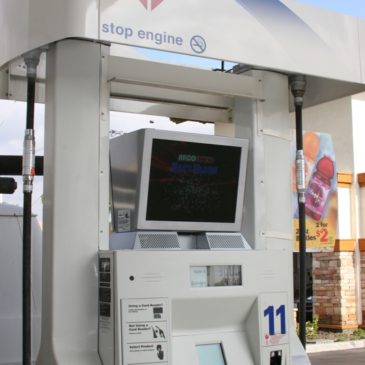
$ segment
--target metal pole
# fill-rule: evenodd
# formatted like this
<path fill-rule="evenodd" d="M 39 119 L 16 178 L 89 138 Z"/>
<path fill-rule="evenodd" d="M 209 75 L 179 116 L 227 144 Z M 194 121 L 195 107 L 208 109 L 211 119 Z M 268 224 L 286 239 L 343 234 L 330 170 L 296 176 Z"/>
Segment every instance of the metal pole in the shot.
<path fill-rule="evenodd" d="M 306 84 L 305 76 L 300 75 L 296 75 L 289 78 L 292 93 L 294 97 L 296 124 L 296 182 L 298 198 L 299 226 L 299 234 L 300 280 L 299 314 L 299 337 L 305 349 L 306 346 L 306 266 L 306 228 L 305 205 L 305 169 L 303 147 L 302 109 L 303 103 L 303 96 L 305 92 Z"/>
<path fill-rule="evenodd" d="M 23 215 L 23 365 L 31 365 L 31 234 L 32 212 L 32 201 L 33 179 L 35 172 L 35 151 L 34 126 L 34 111 L 35 97 L 36 69 L 39 62 L 40 51 L 34 51 L 25 55 L 24 58 L 27 68 L 27 103 L 26 126 L 23 149 L 23 194 L 24 198 Z"/>

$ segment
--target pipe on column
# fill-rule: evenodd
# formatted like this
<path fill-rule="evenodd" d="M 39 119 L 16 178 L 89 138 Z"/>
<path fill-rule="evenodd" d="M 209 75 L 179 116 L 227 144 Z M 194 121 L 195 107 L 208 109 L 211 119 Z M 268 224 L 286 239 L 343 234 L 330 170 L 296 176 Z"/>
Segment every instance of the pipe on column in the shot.
<path fill-rule="evenodd" d="M 300 280 L 299 290 L 300 294 L 299 301 L 299 337 L 305 349 L 306 346 L 306 263 L 306 228 L 305 205 L 305 166 L 303 148 L 302 108 L 303 104 L 303 97 L 306 87 L 306 78 L 302 75 L 294 75 L 289 78 L 289 80 L 291 91 L 294 97 L 296 128 L 296 183 L 298 199 L 299 225 L 299 245 L 300 267 Z"/>
<path fill-rule="evenodd" d="M 36 72 L 41 52 L 39 49 L 28 53 L 23 56 L 27 69 L 27 100 L 26 125 L 23 148 L 23 160 L 22 164 L 23 184 L 23 276 L 23 315 L 22 319 L 23 325 L 22 347 L 23 351 L 23 365 L 31 365 L 31 272 L 31 234 L 32 212 L 32 202 L 33 180 L 35 173 L 35 149 L 34 126 L 35 87 L 36 81 Z"/>

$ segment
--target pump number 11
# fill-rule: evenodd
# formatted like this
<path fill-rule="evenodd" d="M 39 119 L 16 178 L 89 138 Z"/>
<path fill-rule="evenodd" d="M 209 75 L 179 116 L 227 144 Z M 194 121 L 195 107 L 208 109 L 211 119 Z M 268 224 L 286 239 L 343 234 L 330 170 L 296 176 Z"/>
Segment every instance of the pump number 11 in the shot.
<path fill-rule="evenodd" d="M 288 327 L 288 315 L 287 310 L 288 306 L 287 293 L 283 292 L 279 292 L 275 293 L 262 293 L 259 298 L 260 333 L 260 338 L 261 336 L 263 346 L 270 346 L 288 343 L 288 333 L 290 330 Z"/>
<path fill-rule="evenodd" d="M 276 334 L 286 334 L 286 326 L 285 309 L 285 305 L 281 305 L 275 310 L 274 306 L 270 305 L 264 311 L 264 317 L 268 317 L 269 331 L 269 335 L 272 336 Z M 275 316 L 280 318 L 280 332 L 276 332 L 275 329 Z"/>

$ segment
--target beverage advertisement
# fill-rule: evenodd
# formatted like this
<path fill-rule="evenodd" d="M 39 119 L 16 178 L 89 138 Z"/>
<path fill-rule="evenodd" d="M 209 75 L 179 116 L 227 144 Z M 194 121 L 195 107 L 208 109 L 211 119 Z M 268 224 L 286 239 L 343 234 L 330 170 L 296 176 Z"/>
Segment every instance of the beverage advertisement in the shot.
<path fill-rule="evenodd" d="M 337 181 L 336 166 L 334 148 L 331 136 L 328 134 L 309 131 L 303 132 L 303 149 L 305 161 L 306 189 L 305 195 L 306 231 L 306 236 L 307 252 L 323 252 L 333 251 L 336 238 L 337 226 Z M 296 147 L 294 142 L 293 144 L 292 163 L 294 219 L 294 250 L 299 252 L 299 228 L 298 205 L 296 187 L 296 182 L 295 153 Z"/>

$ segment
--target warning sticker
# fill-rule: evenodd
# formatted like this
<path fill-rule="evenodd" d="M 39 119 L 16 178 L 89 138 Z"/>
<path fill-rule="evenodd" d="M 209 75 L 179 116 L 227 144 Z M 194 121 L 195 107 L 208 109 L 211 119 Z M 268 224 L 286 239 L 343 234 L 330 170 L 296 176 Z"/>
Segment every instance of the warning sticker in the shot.
<path fill-rule="evenodd" d="M 128 208 L 122 208 L 124 209 L 119 209 L 117 212 L 117 231 L 119 232 L 123 232 L 130 231 L 131 229 L 131 210 Z"/>
<path fill-rule="evenodd" d="M 150 299 L 135 299 L 121 300 L 122 320 L 122 330 L 123 352 L 124 363 L 128 365 L 151 364 L 161 363 L 168 364 L 169 344 L 169 331 L 168 320 L 169 316 L 168 309 L 168 298 L 152 298 Z"/>

